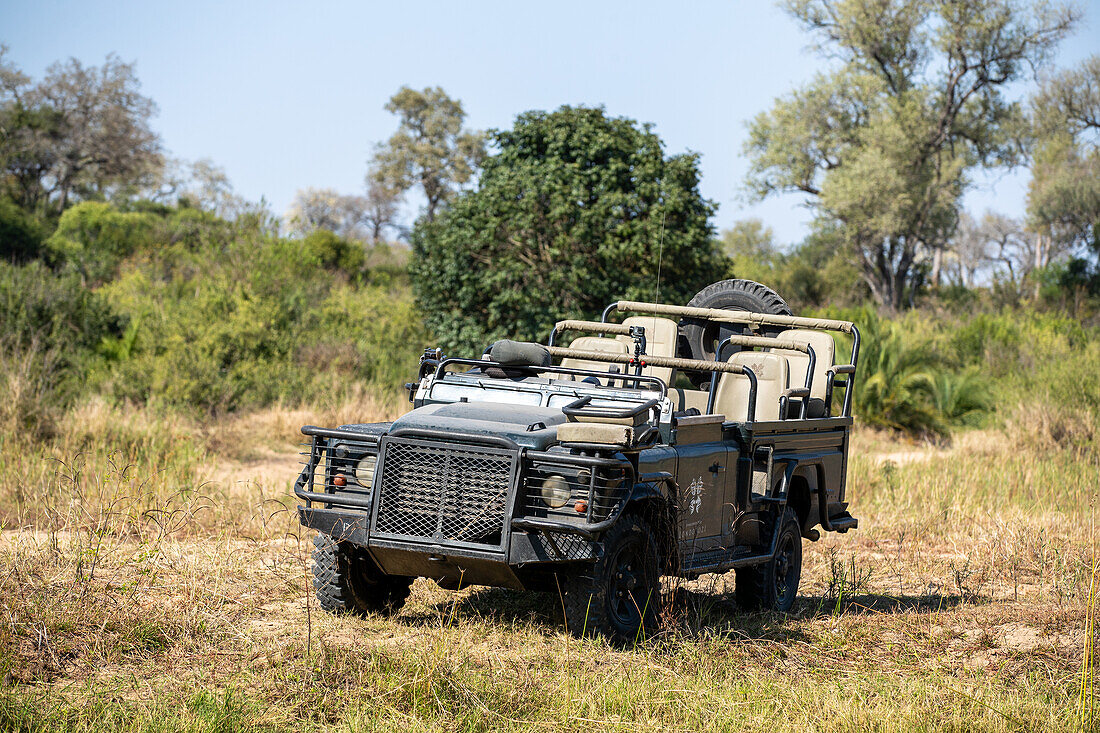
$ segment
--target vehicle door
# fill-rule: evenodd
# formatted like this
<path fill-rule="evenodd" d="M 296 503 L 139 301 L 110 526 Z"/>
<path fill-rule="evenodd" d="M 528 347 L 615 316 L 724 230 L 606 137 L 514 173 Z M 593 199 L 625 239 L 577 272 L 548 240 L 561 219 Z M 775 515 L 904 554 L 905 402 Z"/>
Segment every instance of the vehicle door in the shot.
<path fill-rule="evenodd" d="M 727 481 L 729 476 L 726 444 L 718 440 L 677 445 L 677 476 L 679 488 L 679 531 L 681 556 L 689 565 L 691 556 L 722 549 L 727 521 Z"/>

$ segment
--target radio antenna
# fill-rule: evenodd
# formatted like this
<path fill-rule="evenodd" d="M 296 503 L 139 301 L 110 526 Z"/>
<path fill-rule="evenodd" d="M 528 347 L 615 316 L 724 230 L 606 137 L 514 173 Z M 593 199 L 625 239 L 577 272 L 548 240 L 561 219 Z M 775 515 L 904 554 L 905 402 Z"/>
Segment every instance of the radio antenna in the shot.
<path fill-rule="evenodd" d="M 665 212 L 662 210 L 662 215 L 659 242 L 658 262 L 655 293 L 654 305 L 659 304 L 659 297 L 661 282 L 661 271 L 663 256 L 663 239 L 665 223 Z"/>

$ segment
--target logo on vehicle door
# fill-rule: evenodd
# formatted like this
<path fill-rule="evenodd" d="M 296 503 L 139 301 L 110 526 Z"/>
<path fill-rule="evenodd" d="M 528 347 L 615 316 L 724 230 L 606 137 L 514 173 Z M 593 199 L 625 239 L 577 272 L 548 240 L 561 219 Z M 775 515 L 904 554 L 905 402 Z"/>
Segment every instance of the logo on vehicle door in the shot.
<path fill-rule="evenodd" d="M 704 485 L 702 477 L 698 477 L 689 484 L 687 494 L 689 513 L 696 514 L 700 511 L 702 504 L 702 496 L 704 489 Z"/>

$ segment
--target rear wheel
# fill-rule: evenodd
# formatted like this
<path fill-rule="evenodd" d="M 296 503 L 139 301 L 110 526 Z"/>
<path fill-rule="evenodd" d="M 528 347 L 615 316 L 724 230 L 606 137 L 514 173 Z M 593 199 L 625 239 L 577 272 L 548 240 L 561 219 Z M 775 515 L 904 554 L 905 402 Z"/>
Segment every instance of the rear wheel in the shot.
<path fill-rule="evenodd" d="M 660 585 L 660 562 L 658 546 L 651 528 L 641 517 L 626 514 L 603 536 L 603 555 L 582 574 L 567 579 L 564 584 L 564 601 L 567 625 L 572 633 L 579 635 L 606 636 L 616 643 L 628 643 L 657 628 L 661 608 Z"/>
<path fill-rule="evenodd" d="M 786 613 L 791 609 L 796 598 L 801 573 L 802 555 L 801 534 L 797 515 L 787 507 L 780 527 L 775 556 L 764 564 L 736 570 L 735 594 L 739 606 L 746 610 L 769 610 Z"/>
<path fill-rule="evenodd" d="M 714 283 L 701 290 L 687 303 L 689 307 L 741 310 L 776 315 L 792 315 L 789 306 L 774 290 L 754 281 L 739 279 L 729 279 Z M 698 319 L 684 318 L 680 323 L 681 357 L 710 361 L 715 360 L 717 347 L 726 338 L 732 335 L 751 335 L 752 331 L 746 324 L 718 323 Z M 692 372 L 687 375 L 695 385 L 701 387 L 710 382 L 710 373 Z M 773 327 L 760 328 L 760 334 L 774 335 L 783 329 Z M 738 351 L 738 347 L 733 347 L 722 355 L 726 358 Z"/>
<path fill-rule="evenodd" d="M 409 596 L 413 578 L 385 575 L 365 552 L 353 546 L 338 542 L 327 534 L 319 533 L 314 537 L 313 566 L 313 580 L 317 599 L 324 610 L 336 613 L 352 613 L 363 615 L 373 612 L 388 614 L 394 613 L 402 607 Z"/>

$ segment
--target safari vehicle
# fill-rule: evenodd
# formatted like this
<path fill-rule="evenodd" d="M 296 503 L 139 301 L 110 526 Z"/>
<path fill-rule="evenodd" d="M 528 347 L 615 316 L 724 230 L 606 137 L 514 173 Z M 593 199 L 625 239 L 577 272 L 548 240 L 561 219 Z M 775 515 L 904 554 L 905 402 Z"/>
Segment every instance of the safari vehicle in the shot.
<path fill-rule="evenodd" d="M 727 280 L 706 288 L 686 306 L 620 301 L 607 307 L 600 322 L 568 320 L 557 323 L 547 345 L 498 340 L 479 358 L 446 357 L 431 349 L 422 357 L 417 381 L 407 385 L 414 408 L 394 422 L 303 428 L 309 449 L 296 486 L 301 524 L 316 529 L 313 582 L 322 607 L 331 611 L 391 612 L 403 605 L 415 577 L 429 577 L 445 588 L 483 585 L 561 593 L 567 624 L 574 633 L 602 634 L 623 642 L 655 628 L 661 608 L 660 577 L 736 571 L 736 601 L 747 608 L 789 611 L 798 592 L 803 539 L 818 540 L 820 530 L 845 532 L 858 526 L 846 507 L 845 480 L 859 332 L 852 322 L 794 317 L 776 293 L 752 281 Z M 837 365 L 832 331 L 851 336 L 851 358 Z M 556 344 L 567 333 L 579 334 L 565 347 Z"/>

